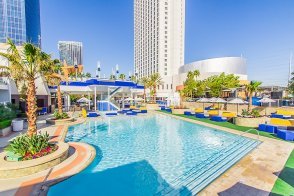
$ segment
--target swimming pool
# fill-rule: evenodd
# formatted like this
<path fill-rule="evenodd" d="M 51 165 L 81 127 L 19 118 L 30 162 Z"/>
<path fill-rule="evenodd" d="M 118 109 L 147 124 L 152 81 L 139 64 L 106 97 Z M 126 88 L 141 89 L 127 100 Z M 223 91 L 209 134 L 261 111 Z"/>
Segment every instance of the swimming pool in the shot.
<path fill-rule="evenodd" d="M 51 187 L 48 193 L 50 195 L 83 195 L 86 193 L 90 193 L 98 195 L 189 195 L 194 194 L 200 191 L 222 173 L 259 144 L 259 141 L 188 122 L 165 115 L 161 114 L 147 114 L 149 115 L 136 116 L 132 117 L 128 116 L 108 117 L 94 121 L 90 121 L 80 125 L 75 125 L 70 127 L 65 141 L 85 142 L 96 147 L 96 156 L 93 163 L 80 173 L 66 180 Z"/>

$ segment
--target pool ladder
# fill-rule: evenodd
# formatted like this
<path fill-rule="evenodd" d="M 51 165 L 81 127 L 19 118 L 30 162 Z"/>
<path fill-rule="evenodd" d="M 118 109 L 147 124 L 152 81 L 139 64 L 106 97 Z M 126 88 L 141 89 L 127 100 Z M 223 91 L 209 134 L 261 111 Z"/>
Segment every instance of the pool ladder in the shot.
<path fill-rule="evenodd" d="M 248 150 L 248 149 L 259 144 L 259 140 L 255 140 L 247 139 L 242 137 L 247 133 L 253 130 L 257 131 L 258 137 L 259 138 L 259 132 L 255 129 L 250 129 L 245 132 L 239 135 L 239 136 L 232 144 L 230 148 L 225 148 L 215 153 L 207 159 L 198 164 L 190 169 L 190 170 L 174 180 L 170 183 L 172 186 L 179 189 L 176 190 L 170 187 L 164 188 L 158 191 L 155 195 L 185 195 L 185 191 L 187 191 L 188 186 L 192 192 L 194 189 L 197 193 L 205 187 L 204 182 L 210 178 L 213 174 L 217 172 L 221 172 L 220 170 L 227 164 L 223 164 L 221 168 L 215 167 L 220 163 L 228 163 L 236 159 L 242 158 L 237 156 L 244 152 L 246 154 L 252 150 Z M 216 170 L 217 171 L 212 172 L 210 170 Z M 207 168 L 203 171 L 200 171 L 205 168 Z M 189 191 L 187 195 L 191 194 Z M 225 160 L 229 157 L 228 161 Z M 209 170 L 210 172 L 205 172 Z M 241 152 L 238 151 L 241 150 Z"/>

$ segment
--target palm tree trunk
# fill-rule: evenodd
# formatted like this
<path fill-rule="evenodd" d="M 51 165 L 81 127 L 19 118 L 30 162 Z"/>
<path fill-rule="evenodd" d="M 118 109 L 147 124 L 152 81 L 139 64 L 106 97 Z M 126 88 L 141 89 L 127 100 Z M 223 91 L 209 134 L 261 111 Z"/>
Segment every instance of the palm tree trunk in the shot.
<path fill-rule="evenodd" d="M 253 94 L 251 92 L 249 95 L 248 111 L 251 111 L 252 103 L 252 98 Z"/>
<path fill-rule="evenodd" d="M 28 130 L 27 132 L 29 136 L 31 136 L 37 133 L 37 127 L 36 122 L 37 116 L 36 111 L 37 113 L 37 102 L 36 95 L 35 80 L 33 79 L 29 79 L 28 83 L 27 98 L 27 110 L 26 115 L 27 113 L 28 126 Z"/>
<path fill-rule="evenodd" d="M 154 96 L 153 94 L 154 103 L 156 103 L 156 85 L 154 85 L 153 89 L 154 87 Z"/>
<path fill-rule="evenodd" d="M 58 85 L 57 90 L 58 105 L 58 113 L 61 114 L 63 113 L 62 108 L 62 96 L 61 92 L 60 85 Z"/>
<path fill-rule="evenodd" d="M 144 85 L 144 90 L 143 94 L 144 102 L 146 102 L 146 89 Z"/>

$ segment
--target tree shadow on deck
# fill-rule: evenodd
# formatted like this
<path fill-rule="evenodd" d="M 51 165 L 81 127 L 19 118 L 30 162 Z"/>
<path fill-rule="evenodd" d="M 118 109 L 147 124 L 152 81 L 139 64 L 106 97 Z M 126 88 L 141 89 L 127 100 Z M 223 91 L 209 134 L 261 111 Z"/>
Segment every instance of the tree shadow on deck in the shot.
<path fill-rule="evenodd" d="M 268 196 L 269 194 L 269 192 L 262 190 L 258 189 L 254 187 L 249 186 L 242 183 L 238 182 L 230 188 L 226 190 L 219 193 L 218 194 L 218 195 L 223 196 L 237 196 L 235 195 L 242 196 Z"/>

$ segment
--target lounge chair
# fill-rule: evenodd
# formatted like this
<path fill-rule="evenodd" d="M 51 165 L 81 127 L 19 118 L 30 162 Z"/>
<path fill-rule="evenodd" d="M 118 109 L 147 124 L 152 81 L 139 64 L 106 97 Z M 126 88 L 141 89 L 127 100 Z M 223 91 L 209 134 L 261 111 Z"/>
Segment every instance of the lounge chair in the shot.
<path fill-rule="evenodd" d="M 46 115 L 47 113 L 47 107 L 42 107 L 42 110 L 38 112 L 38 115 Z"/>
<path fill-rule="evenodd" d="M 108 112 L 107 111 L 106 116 L 115 116 L 119 114 L 116 112 Z"/>
<path fill-rule="evenodd" d="M 99 117 L 101 115 L 95 112 L 89 112 L 87 115 L 87 117 Z"/>
<path fill-rule="evenodd" d="M 189 116 L 191 116 L 193 114 L 189 111 L 184 111 L 184 115 Z"/>
<path fill-rule="evenodd" d="M 276 132 L 277 134 L 278 126 L 273 125 L 269 124 L 259 124 L 258 130 L 261 131 L 275 134 Z"/>
<path fill-rule="evenodd" d="M 207 115 L 203 113 L 196 113 L 195 116 L 197 118 L 209 118 L 209 115 Z"/>
<path fill-rule="evenodd" d="M 129 116 L 137 115 L 137 112 L 131 111 L 130 111 L 125 114 Z"/>
<path fill-rule="evenodd" d="M 166 113 L 167 112 L 171 112 L 170 113 L 172 112 L 171 108 L 165 108 Z"/>
<path fill-rule="evenodd" d="M 294 141 L 294 133 L 293 131 L 285 130 L 277 130 L 277 137 L 288 141 Z"/>
<path fill-rule="evenodd" d="M 218 116 L 212 116 L 211 119 L 212 121 L 219 122 L 226 122 L 227 120 L 227 118 L 226 117 Z"/>
<path fill-rule="evenodd" d="M 280 114 L 271 114 L 270 118 L 278 118 L 283 119 L 284 116 Z"/>

